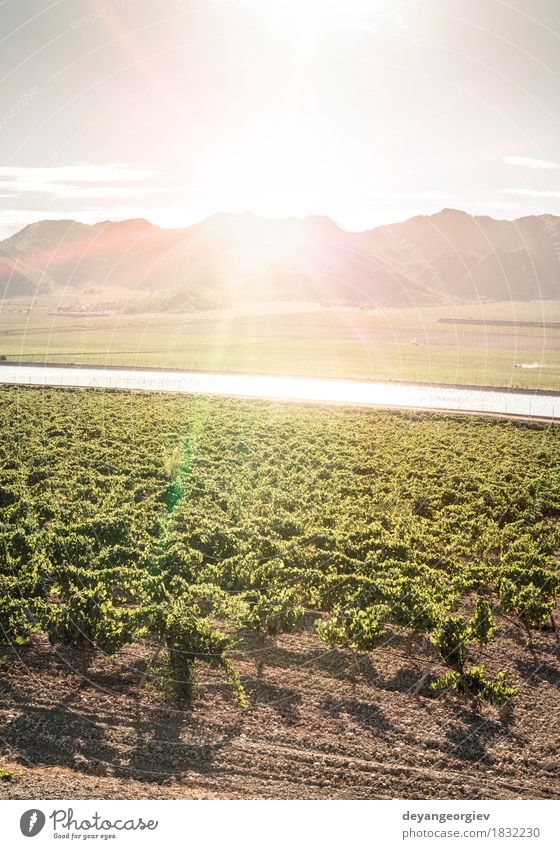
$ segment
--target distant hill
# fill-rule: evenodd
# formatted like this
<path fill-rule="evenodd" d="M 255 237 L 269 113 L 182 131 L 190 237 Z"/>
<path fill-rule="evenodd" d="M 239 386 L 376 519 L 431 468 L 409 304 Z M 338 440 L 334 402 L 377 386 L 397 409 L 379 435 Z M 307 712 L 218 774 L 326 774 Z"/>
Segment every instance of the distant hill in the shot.
<path fill-rule="evenodd" d="M 145 300 L 163 310 L 174 311 L 223 307 L 244 300 L 293 300 L 352 306 L 409 306 L 485 300 L 560 298 L 560 218 L 546 215 L 503 221 L 450 209 L 361 233 L 347 233 L 327 218 L 273 220 L 247 215 L 216 215 L 193 227 L 177 230 L 161 229 L 142 219 L 86 225 L 71 221 L 39 221 L 0 242 L 0 294 L 5 298 L 52 295 L 57 303 L 88 297 L 88 301 Z"/>

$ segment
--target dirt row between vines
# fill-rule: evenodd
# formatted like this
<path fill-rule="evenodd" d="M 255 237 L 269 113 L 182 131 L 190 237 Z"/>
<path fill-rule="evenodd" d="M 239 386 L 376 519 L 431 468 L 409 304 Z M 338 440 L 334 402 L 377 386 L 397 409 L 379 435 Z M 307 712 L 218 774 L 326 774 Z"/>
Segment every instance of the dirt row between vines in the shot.
<path fill-rule="evenodd" d="M 452 694 L 433 699 L 425 688 L 417 698 L 412 691 L 424 668 L 421 661 L 403 656 L 401 647 L 391 647 L 361 660 L 359 670 L 349 652 L 326 649 L 312 633 L 281 637 L 269 654 L 263 683 L 256 683 L 251 642 L 239 646 L 234 658 L 248 691 L 249 707 L 243 711 L 233 700 L 219 675 L 201 669 L 201 692 L 193 709 L 174 701 L 158 674 L 139 685 L 152 649 L 135 645 L 113 659 L 97 658 L 83 677 L 74 652 L 55 652 L 40 635 L 16 660 L 7 656 L 0 669 L 0 766 L 10 774 L 0 784 L 0 798 L 335 798 L 340 799 L 413 798 L 558 798 L 560 794 L 560 714 L 557 709 L 560 684 L 560 665 L 557 638 L 550 632 L 536 636 L 534 653 L 526 648 L 515 628 L 509 636 L 482 652 L 490 671 L 506 668 L 520 691 L 511 717 L 502 719 L 492 707 L 477 713 Z"/>

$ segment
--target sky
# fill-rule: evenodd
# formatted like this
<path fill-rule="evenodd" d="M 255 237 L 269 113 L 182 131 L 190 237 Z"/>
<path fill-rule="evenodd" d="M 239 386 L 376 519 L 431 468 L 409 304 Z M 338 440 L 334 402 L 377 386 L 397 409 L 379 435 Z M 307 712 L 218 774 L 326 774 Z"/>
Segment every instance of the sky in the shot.
<path fill-rule="evenodd" d="M 176 0 L 5 0 L 0 3 L 0 237 L 8 235 L 31 222 L 47 218 L 70 218 L 90 223 L 141 217 L 165 227 L 186 227 L 218 212 L 257 214 L 272 217 L 327 215 L 347 230 L 361 230 L 450 207 L 506 219 L 547 212 L 560 214 L 560 7 L 555 0 Z"/>

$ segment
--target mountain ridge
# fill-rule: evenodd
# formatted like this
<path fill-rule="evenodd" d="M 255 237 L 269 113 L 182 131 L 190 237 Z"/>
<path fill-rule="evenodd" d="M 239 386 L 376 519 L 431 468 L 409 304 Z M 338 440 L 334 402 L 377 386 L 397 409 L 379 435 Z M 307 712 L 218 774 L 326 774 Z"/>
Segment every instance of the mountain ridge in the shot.
<path fill-rule="evenodd" d="M 560 217 L 544 214 L 510 220 L 471 215 L 463 210 L 446 208 L 429 216 L 423 215 L 356 233 L 345 231 L 327 216 L 275 219 L 246 214 L 216 214 L 188 228 L 163 229 L 143 218 L 85 224 L 68 219 L 37 221 L 0 242 L 0 290 L 5 298 L 49 295 L 58 300 L 100 297 L 104 301 L 124 295 L 131 300 L 148 298 L 162 310 L 214 308 L 245 300 L 307 300 L 326 305 L 369 306 L 415 306 L 484 300 L 560 298 Z"/>

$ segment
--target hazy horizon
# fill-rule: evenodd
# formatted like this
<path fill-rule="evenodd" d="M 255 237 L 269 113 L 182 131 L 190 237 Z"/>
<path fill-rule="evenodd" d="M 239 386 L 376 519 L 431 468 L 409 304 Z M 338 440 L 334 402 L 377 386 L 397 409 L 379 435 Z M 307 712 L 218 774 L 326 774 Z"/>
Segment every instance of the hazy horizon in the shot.
<path fill-rule="evenodd" d="M 47 222 L 71 222 L 93 227 L 102 224 L 114 224 L 138 221 L 145 221 L 152 226 L 165 230 L 181 230 L 203 224 L 215 218 L 225 217 L 240 218 L 249 217 L 270 222 L 306 221 L 316 219 L 323 219 L 333 224 L 339 229 L 346 233 L 358 235 L 369 232 L 383 226 L 402 223 L 418 217 L 434 218 L 445 213 L 457 213 L 466 215 L 472 218 L 488 218 L 494 221 L 507 221 L 513 223 L 527 217 L 538 217 L 544 215 L 549 215 L 560 218 L 560 213 L 534 212 L 529 212 L 523 215 L 506 216 L 486 213 L 471 213 L 465 210 L 453 207 L 442 207 L 430 213 L 417 213 L 416 215 L 384 222 L 364 229 L 353 229 L 344 227 L 331 216 L 311 213 L 307 215 L 291 215 L 281 216 L 258 214 L 251 211 L 236 213 L 221 211 L 214 212 L 183 226 L 173 226 L 169 224 L 161 224 L 144 216 L 138 216 L 127 218 L 110 218 L 91 221 L 57 216 L 41 218 L 24 225 L 19 225 L 14 228 L 7 228 L 6 232 L 0 229 L 0 242 L 22 231 L 25 227 Z"/>

